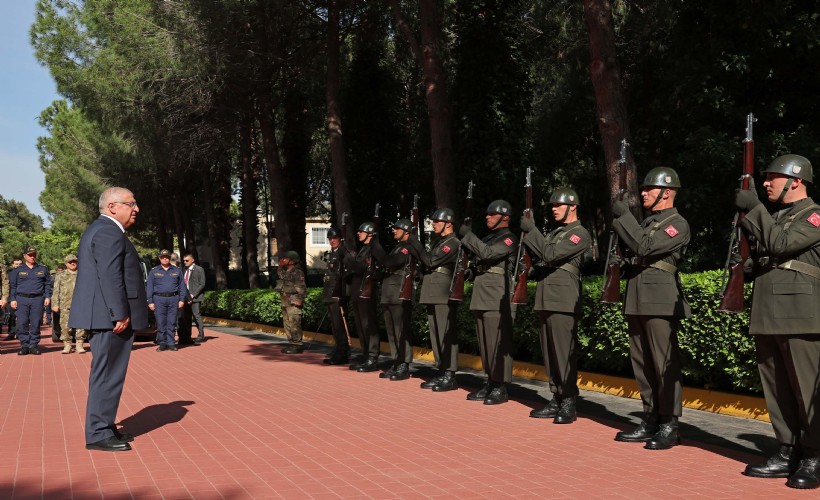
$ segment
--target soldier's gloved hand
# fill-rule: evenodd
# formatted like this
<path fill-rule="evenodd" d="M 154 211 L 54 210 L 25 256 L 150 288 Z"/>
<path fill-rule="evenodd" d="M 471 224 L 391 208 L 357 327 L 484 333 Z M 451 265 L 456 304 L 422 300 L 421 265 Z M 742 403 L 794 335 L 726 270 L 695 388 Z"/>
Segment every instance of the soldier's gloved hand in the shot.
<path fill-rule="evenodd" d="M 742 262 L 741 255 L 738 253 L 732 253 L 729 259 L 729 267 L 733 267 L 738 264 Z"/>
<path fill-rule="evenodd" d="M 523 232 L 530 232 L 536 230 L 536 226 L 534 220 L 525 216 L 521 216 L 520 227 Z"/>
<path fill-rule="evenodd" d="M 627 204 L 619 200 L 614 202 L 612 206 L 612 210 L 613 216 L 617 218 L 623 216 L 629 212 L 629 208 Z"/>
<path fill-rule="evenodd" d="M 466 268 L 464 274 L 464 280 L 468 282 L 472 282 L 474 279 L 474 273 L 472 269 L 473 268 Z"/>
<path fill-rule="evenodd" d="M 459 236 L 463 237 L 471 233 L 473 233 L 471 229 L 468 225 L 464 224 L 463 224 L 459 227 L 458 232 Z"/>
<path fill-rule="evenodd" d="M 761 203 L 755 190 L 747 190 L 737 189 L 735 192 L 735 198 L 734 202 L 736 207 L 741 210 L 747 212 L 751 210 Z"/>

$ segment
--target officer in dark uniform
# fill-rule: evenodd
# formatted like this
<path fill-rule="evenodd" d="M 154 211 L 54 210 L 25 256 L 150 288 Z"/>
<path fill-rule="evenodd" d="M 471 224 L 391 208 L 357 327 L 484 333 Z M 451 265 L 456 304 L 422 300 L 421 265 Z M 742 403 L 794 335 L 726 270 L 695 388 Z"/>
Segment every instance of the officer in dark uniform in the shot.
<path fill-rule="evenodd" d="M 371 244 L 375 231 L 375 225 L 371 222 L 365 222 L 360 225 L 357 232 L 357 237 L 362 246 L 358 253 L 345 252 L 344 259 L 345 268 L 351 273 L 350 291 L 355 310 L 355 321 L 363 354 L 364 361 L 361 363 L 351 364 L 350 369 L 362 372 L 370 372 L 378 370 L 378 358 L 380 350 L 380 341 L 377 327 L 375 306 L 373 296 L 366 298 L 361 298 L 361 291 L 363 280 L 369 271 L 371 260 Z"/>
<path fill-rule="evenodd" d="M 36 263 L 37 252 L 35 247 L 29 246 L 24 249 L 25 263 L 11 272 L 9 277 L 10 291 L 10 302 L 12 309 L 16 310 L 17 324 L 17 335 L 20 341 L 21 347 L 17 354 L 22 355 L 30 354 L 39 355 L 40 327 L 43 320 L 44 307 L 49 306 L 52 289 L 49 271 L 46 266 Z"/>
<path fill-rule="evenodd" d="M 399 243 L 388 254 L 381 245 L 378 238 L 374 238 L 372 244 L 372 254 L 379 263 L 382 270 L 382 276 L 380 300 L 382 307 L 393 363 L 389 369 L 380 374 L 380 378 L 388 378 L 394 381 L 407 379 L 410 375 L 409 369 L 413 353 L 410 343 L 412 304 L 412 300 L 402 300 L 400 296 L 407 266 L 410 256 L 410 252 L 407 240 L 410 236 L 412 229 L 412 223 L 407 219 L 398 219 L 393 226 L 394 239 Z"/>
<path fill-rule="evenodd" d="M 174 351 L 178 350 L 175 341 L 175 328 L 179 309 L 183 308 L 187 294 L 187 290 L 184 283 L 182 270 L 170 263 L 171 252 L 163 248 L 158 255 L 160 264 L 149 271 L 146 289 L 149 309 L 154 312 L 157 326 L 157 340 L 159 345 L 157 351 L 169 350 Z"/>
<path fill-rule="evenodd" d="M 332 365 L 348 364 L 349 359 L 349 345 L 347 328 L 344 316 L 344 309 L 346 308 L 348 292 L 346 283 L 340 273 L 342 265 L 342 254 L 345 250 L 341 248 L 341 233 L 337 227 L 330 227 L 327 232 L 327 238 L 331 249 L 325 254 L 324 259 L 327 265 L 325 273 L 323 291 L 323 301 L 326 305 L 333 335 L 335 346 L 331 354 L 323 360 L 323 364 Z"/>
<path fill-rule="evenodd" d="M 757 242 L 757 265 L 746 267 L 755 270 L 754 290 L 750 322 L 750 333 L 754 336 L 758 366 L 769 414 L 780 449 L 763 464 L 753 464 L 746 467 L 744 474 L 753 477 L 788 478 L 787 486 L 803 489 L 820 488 L 820 318 L 817 299 L 820 288 L 820 206 L 807 196 L 807 184 L 813 181 L 813 167 L 806 157 L 790 154 L 776 158 L 764 172 L 767 178 L 763 184 L 769 201 L 780 206 L 770 215 L 758 198 L 755 190 L 739 190 L 736 194 L 735 205 L 747 213 L 740 226 Z"/>
<path fill-rule="evenodd" d="M 473 287 L 470 309 L 475 317 L 478 343 L 484 369 L 488 376 L 487 383 L 479 390 L 468 394 L 467 400 L 482 401 L 488 406 L 508 402 L 507 385 L 511 382 L 512 368 L 512 343 L 514 307 L 511 303 L 512 277 L 514 273 L 519 239 L 509 230 L 509 222 L 512 210 L 510 204 L 503 200 L 495 200 L 487 207 L 486 224 L 491 233 L 480 240 L 465 223 L 459 229 L 462 245 L 473 254 L 476 266 L 476 275 Z"/>
<path fill-rule="evenodd" d="M 591 240 L 589 233 L 578 220 L 577 208 L 580 201 L 574 190 L 567 188 L 558 188 L 551 194 L 550 201 L 553 219 L 560 225 L 545 236 L 538 231 L 532 218 L 521 217 L 521 230 L 527 234 L 521 240 L 537 259 L 536 272 L 537 285 L 534 309 L 538 314 L 542 352 L 550 387 L 553 397 L 545 408 L 531 411 L 530 416 L 536 418 L 553 418 L 555 423 L 566 424 L 576 421 L 577 373 L 577 322 L 582 313 L 581 286 L 580 271 L 586 251 L 590 248 Z"/>
<path fill-rule="evenodd" d="M 617 433 L 615 440 L 627 442 L 645 442 L 645 449 L 667 449 L 679 444 L 678 419 L 682 412 L 682 392 L 679 347 L 677 336 L 681 318 L 691 317 L 691 311 L 679 285 L 678 268 L 690 239 L 690 230 L 687 222 L 674 207 L 675 197 L 681 186 L 677 173 L 669 167 L 656 167 L 646 175 L 641 191 L 642 205 L 651 214 L 639 224 L 624 202 L 616 201 L 612 208 L 614 218 L 613 225 L 628 255 L 624 274 L 628 280 L 624 306 L 629 331 L 631 360 L 644 408 L 645 418 L 635 430 Z"/>
<path fill-rule="evenodd" d="M 449 300 L 451 284 L 460 246 L 460 242 L 454 233 L 453 223 L 455 215 L 449 207 L 436 210 L 431 216 L 433 232 L 440 237 L 429 252 L 425 250 L 420 241 L 412 234 L 408 240 L 412 254 L 423 266 L 423 277 L 420 294 L 419 303 L 427 306 L 428 322 L 432 347 L 436 366 L 440 372 L 439 376 L 420 384 L 421 388 L 430 389 L 437 392 L 450 391 L 458 388 L 455 375 L 458 368 L 458 327 L 457 318 L 458 302 Z"/>

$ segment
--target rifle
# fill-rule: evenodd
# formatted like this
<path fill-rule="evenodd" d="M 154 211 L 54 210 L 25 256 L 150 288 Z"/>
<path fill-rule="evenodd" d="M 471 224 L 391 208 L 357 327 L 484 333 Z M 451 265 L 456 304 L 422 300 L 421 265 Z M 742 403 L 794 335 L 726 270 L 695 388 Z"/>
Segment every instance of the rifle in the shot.
<path fill-rule="evenodd" d="M 519 244 L 516 264 L 515 281 L 515 285 L 511 300 L 512 304 L 526 304 L 528 300 L 527 289 L 527 279 L 532 263 L 530 254 L 526 251 L 523 238 L 527 234 L 522 232 L 522 240 Z M 532 193 L 531 174 L 532 170 L 528 166 L 526 174 L 526 181 L 525 185 L 526 197 L 526 207 L 523 215 L 528 219 L 532 218 Z"/>
<path fill-rule="evenodd" d="M 339 264 L 338 277 L 333 289 L 332 297 L 341 300 L 343 299 L 345 289 L 344 262 L 343 255 L 347 250 L 345 244 L 347 225 L 347 220 L 348 216 L 347 212 L 342 212 L 341 233 L 339 249 L 339 256 L 338 260 Z"/>
<path fill-rule="evenodd" d="M 621 301 L 620 286 L 621 272 L 620 265 L 622 258 L 622 253 L 619 244 L 619 238 L 616 232 L 611 228 L 605 268 L 606 272 L 606 279 L 603 287 L 600 301 L 603 303 L 617 303 Z M 623 201 L 627 187 L 627 162 L 626 155 L 628 144 L 625 139 L 622 139 L 620 147 L 620 156 L 618 161 L 619 185 L 618 200 Z"/>
<path fill-rule="evenodd" d="M 740 223 L 745 217 L 745 212 L 739 211 L 735 214 L 732 224 L 729 251 L 725 265 L 724 280 L 726 285 L 721 295 L 721 302 L 718 310 L 722 312 L 738 313 L 744 311 L 744 273 L 743 266 L 750 254 L 750 246 L 748 238 L 741 229 Z M 753 122 L 756 121 L 752 113 L 748 113 L 746 123 L 746 136 L 743 141 L 744 145 L 744 160 L 742 174 L 740 178 L 740 188 L 744 190 L 750 190 L 750 183 L 754 170 L 754 155 Z M 739 254 L 741 260 L 735 264 L 731 263 L 732 257 Z"/>
<path fill-rule="evenodd" d="M 405 266 L 404 275 L 400 295 L 400 300 L 413 300 L 415 288 L 414 281 L 417 264 L 415 257 L 411 253 Z M 421 242 L 420 227 L 420 222 L 418 202 L 419 198 L 417 194 L 413 197 L 413 206 L 411 214 L 411 222 L 413 226 L 413 230 Z"/>
<path fill-rule="evenodd" d="M 463 245 L 459 245 L 456 262 L 452 279 L 451 279 L 449 300 L 459 302 L 463 301 L 464 295 L 464 289 L 465 273 L 469 265 L 469 258 L 465 250 Z M 469 181 L 465 207 L 465 216 L 463 220 L 463 224 L 471 227 L 473 208 L 473 189 L 474 185 L 473 181 Z"/>
<path fill-rule="evenodd" d="M 370 252 L 368 267 L 362 279 L 359 294 L 359 298 L 364 299 L 369 299 L 372 297 L 374 280 L 377 269 L 376 268 L 376 260 Z M 375 208 L 375 212 L 373 217 L 374 231 L 372 238 L 378 238 L 379 220 L 379 213 L 380 205 L 376 203 Z"/>

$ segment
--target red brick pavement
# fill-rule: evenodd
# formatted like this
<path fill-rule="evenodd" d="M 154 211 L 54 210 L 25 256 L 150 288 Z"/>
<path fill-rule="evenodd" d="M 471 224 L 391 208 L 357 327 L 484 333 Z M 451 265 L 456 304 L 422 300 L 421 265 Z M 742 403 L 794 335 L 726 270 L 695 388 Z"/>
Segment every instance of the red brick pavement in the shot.
<path fill-rule="evenodd" d="M 435 393 L 418 389 L 418 379 L 396 382 L 321 364 L 322 355 L 283 356 L 278 345 L 210 331 L 211 339 L 203 345 L 159 354 L 151 343 L 136 343 L 119 414 L 125 429 L 137 435 L 133 451 L 118 454 L 84 450 L 83 419 L 91 355 L 61 355 L 43 332 L 47 352 L 40 356 L 13 356 L 14 342 L 3 341 L 0 367 L 0 498 L 238 499 L 243 498 L 593 498 L 818 498 L 817 492 L 786 489 L 783 480 L 751 479 L 739 473 L 752 456 L 689 442 L 670 451 L 646 451 L 640 445 L 613 442 L 617 424 L 583 417 L 568 427 L 527 417 L 530 407 L 518 402 L 492 407 L 465 400 L 465 390 Z"/>

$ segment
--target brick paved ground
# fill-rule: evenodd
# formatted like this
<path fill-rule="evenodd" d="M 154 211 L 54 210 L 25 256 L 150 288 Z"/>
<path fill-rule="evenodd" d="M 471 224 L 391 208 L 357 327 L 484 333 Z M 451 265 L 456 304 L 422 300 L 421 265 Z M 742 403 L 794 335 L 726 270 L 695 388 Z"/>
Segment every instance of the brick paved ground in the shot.
<path fill-rule="evenodd" d="M 321 352 L 292 357 L 280 354 L 280 342 L 261 335 L 234 335 L 211 329 L 209 342 L 175 352 L 156 352 L 151 342 L 135 344 L 119 416 L 125 429 L 137 435 L 133 451 L 122 453 L 89 452 L 84 449 L 83 424 L 90 355 L 60 355 L 58 345 L 43 341 L 49 352 L 37 357 L 12 355 L 16 342 L 3 341 L 0 374 L 0 498 L 205 498 L 690 498 L 698 496 L 728 498 L 817 498 L 817 491 L 796 491 L 784 487 L 784 480 L 749 479 L 739 474 L 747 462 L 760 459 L 755 450 L 772 445 L 767 424 L 741 422 L 729 417 L 688 417 L 686 444 L 669 451 L 646 451 L 640 445 L 613 442 L 614 432 L 629 426 L 640 405 L 634 401 L 583 393 L 582 415 L 574 425 L 562 426 L 526 417 L 530 409 L 539 405 L 539 386 L 518 387 L 514 393 L 519 400 L 493 407 L 466 401 L 464 390 L 438 394 L 418 389 L 419 378 L 396 382 L 321 364 Z M 478 378 L 460 373 L 460 381 L 476 383 Z"/>

